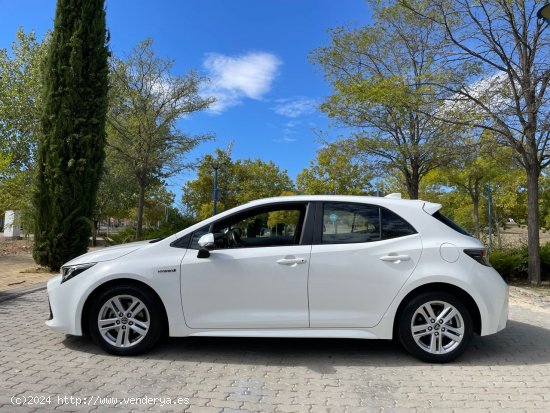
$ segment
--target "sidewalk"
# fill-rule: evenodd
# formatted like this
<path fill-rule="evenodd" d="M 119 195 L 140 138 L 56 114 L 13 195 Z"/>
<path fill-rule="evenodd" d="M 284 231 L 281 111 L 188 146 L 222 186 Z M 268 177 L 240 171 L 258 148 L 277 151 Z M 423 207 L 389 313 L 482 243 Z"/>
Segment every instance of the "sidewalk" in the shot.
<path fill-rule="evenodd" d="M 0 256 L 0 291 L 7 291 L 42 283 L 54 277 L 58 273 L 51 273 L 35 264 L 30 253 L 24 253 L 10 256 Z"/>

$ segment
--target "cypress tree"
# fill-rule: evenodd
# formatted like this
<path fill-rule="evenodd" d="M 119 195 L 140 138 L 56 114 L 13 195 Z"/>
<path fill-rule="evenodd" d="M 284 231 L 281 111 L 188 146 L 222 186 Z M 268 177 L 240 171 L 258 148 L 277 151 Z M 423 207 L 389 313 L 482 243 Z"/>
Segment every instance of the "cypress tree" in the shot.
<path fill-rule="evenodd" d="M 57 271 L 63 263 L 86 252 L 91 230 L 91 221 L 98 186 L 103 168 L 108 84 L 108 39 L 105 16 L 104 0 L 58 0 L 54 23 L 54 29 L 43 69 L 44 105 L 41 121 L 41 136 L 38 148 L 36 186 L 34 195 L 35 217 L 35 238 L 33 255 L 36 262 Z"/>

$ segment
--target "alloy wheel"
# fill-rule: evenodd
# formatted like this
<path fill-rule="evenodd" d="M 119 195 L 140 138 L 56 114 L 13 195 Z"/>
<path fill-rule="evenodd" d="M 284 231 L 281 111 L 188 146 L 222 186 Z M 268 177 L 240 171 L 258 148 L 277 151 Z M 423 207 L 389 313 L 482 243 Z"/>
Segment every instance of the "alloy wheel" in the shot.
<path fill-rule="evenodd" d="M 413 315 L 410 326 L 413 339 L 420 348 L 431 354 L 443 354 L 450 353 L 458 347 L 464 338 L 465 330 L 465 325 L 464 320 L 459 310 L 454 306 L 444 301 L 429 301 L 417 308 Z"/>
<path fill-rule="evenodd" d="M 149 312 L 145 304 L 139 299 L 131 295 L 117 295 L 108 299 L 101 308 L 98 315 L 97 324 L 100 335 L 107 343 L 118 348 L 128 348 L 134 346 L 143 340 L 149 330 L 151 321 Z"/>

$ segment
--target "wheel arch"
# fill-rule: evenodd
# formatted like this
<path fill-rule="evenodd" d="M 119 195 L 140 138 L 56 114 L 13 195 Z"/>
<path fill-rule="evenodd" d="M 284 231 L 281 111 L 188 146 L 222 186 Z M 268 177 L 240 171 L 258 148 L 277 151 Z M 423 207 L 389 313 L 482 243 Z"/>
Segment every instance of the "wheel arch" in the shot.
<path fill-rule="evenodd" d="M 463 301 L 471 315 L 474 326 L 474 332 L 481 334 L 482 325 L 481 314 L 477 304 L 470 294 L 463 289 L 455 285 L 441 282 L 436 282 L 419 286 L 409 292 L 401 301 L 397 309 L 393 322 L 393 336 L 397 337 L 397 331 L 398 321 L 407 303 L 420 294 L 427 292 L 445 292 L 456 296 Z"/>
<path fill-rule="evenodd" d="M 99 285 L 89 294 L 84 303 L 80 319 L 81 330 L 84 335 L 89 335 L 87 319 L 91 306 L 95 298 L 108 289 L 120 285 L 131 285 L 147 291 L 157 299 L 160 304 L 162 310 L 163 330 L 165 335 L 169 333 L 168 317 L 164 302 L 162 300 L 157 292 L 149 285 L 144 282 L 130 278 L 117 278 L 105 282 Z"/>

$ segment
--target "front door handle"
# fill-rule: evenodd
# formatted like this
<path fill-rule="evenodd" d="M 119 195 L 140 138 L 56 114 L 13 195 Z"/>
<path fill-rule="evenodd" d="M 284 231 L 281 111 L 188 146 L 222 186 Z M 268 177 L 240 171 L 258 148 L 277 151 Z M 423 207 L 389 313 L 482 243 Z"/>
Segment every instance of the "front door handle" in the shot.
<path fill-rule="evenodd" d="M 278 264 L 282 265 L 293 266 L 297 264 L 304 264 L 308 261 L 306 259 L 302 258 L 289 258 L 285 257 L 276 261 Z"/>
<path fill-rule="evenodd" d="M 391 255 L 385 255 L 380 257 L 380 260 L 388 262 L 395 262 L 397 263 L 402 261 L 406 261 L 410 260 L 410 256 L 408 255 L 393 255 L 389 254 Z"/>

